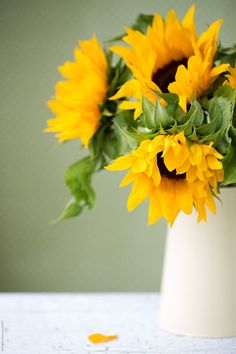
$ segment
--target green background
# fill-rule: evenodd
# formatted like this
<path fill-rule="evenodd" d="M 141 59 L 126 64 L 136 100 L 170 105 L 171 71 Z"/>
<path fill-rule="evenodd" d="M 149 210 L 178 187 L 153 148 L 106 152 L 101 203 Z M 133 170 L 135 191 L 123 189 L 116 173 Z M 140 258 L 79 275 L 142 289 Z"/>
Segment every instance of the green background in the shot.
<path fill-rule="evenodd" d="M 0 54 L 1 76 L 0 80 L 1 98 L 0 110 L 1 122 L 1 137 L 0 141 L 1 157 L 1 202 L 0 291 L 159 291 L 166 227 L 162 221 L 152 227 L 147 227 L 147 205 L 143 205 L 132 213 L 126 212 L 126 199 L 130 188 L 119 190 L 118 185 L 123 173 L 102 172 L 94 178 L 94 186 L 97 192 L 97 207 L 91 212 L 86 212 L 79 218 L 57 224 L 50 224 L 60 213 L 69 197 L 63 182 L 63 175 L 67 166 L 77 160 L 81 155 L 80 145 L 76 141 L 60 146 L 52 135 L 41 133 L 51 115 L 45 103 L 53 93 L 53 86 L 60 77 L 56 70 L 57 66 L 72 58 L 72 52 L 79 39 L 87 39 L 95 32 L 101 41 L 121 33 L 124 27 L 132 23 L 138 13 L 160 12 L 164 17 L 169 8 L 174 7 L 181 18 L 192 1 L 122 0 L 41 0 L 0 0 Z M 226 18 L 220 36 L 225 46 L 232 44 L 235 40 L 236 1 L 232 0 L 196 1 L 198 32 L 203 31 L 212 21 L 221 17 Z"/>

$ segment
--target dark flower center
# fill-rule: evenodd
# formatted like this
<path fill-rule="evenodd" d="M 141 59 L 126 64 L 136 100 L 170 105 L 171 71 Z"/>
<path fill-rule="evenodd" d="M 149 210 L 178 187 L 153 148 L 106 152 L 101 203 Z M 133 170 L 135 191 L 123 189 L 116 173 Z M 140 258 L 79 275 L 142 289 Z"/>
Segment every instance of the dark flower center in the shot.
<path fill-rule="evenodd" d="M 177 61 L 174 60 L 162 68 L 157 70 L 152 76 L 152 81 L 160 88 L 163 93 L 168 92 L 168 85 L 173 82 L 175 81 L 175 75 L 179 65 L 184 65 L 186 68 L 188 60 L 189 59 L 185 58 Z"/>
<path fill-rule="evenodd" d="M 164 163 L 164 161 L 162 157 L 161 158 L 162 153 L 158 153 L 157 156 L 157 165 L 159 169 L 161 176 L 171 179 L 179 180 L 187 178 L 186 177 L 186 173 L 181 174 L 177 174 L 176 171 L 177 170 L 169 171 L 167 168 Z"/>

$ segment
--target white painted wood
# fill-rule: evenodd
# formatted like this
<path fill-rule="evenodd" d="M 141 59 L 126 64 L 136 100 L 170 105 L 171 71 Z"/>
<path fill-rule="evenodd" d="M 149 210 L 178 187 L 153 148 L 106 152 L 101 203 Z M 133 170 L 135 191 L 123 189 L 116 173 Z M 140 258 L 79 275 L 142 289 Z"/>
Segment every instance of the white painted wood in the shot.
<path fill-rule="evenodd" d="M 0 294 L 0 316 L 3 326 L 3 354 L 91 354 L 95 353 L 126 354 L 143 354 L 147 353 L 160 354 L 189 354 L 193 353 L 202 354 L 236 354 L 236 338 L 218 339 L 200 339 L 169 334 L 158 329 L 158 319 L 159 295 L 153 294 L 29 294 L 6 294 Z M 86 337 L 93 332 L 100 332 L 106 334 L 117 334 L 120 339 L 106 344 L 91 345 Z"/>

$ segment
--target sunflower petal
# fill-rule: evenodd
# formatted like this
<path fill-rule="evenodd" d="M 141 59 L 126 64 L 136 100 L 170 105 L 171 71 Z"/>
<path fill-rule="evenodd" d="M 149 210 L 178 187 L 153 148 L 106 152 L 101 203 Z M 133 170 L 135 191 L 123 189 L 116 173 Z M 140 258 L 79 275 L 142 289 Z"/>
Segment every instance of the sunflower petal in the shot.
<path fill-rule="evenodd" d="M 152 186 L 151 185 L 151 181 L 143 174 L 137 176 L 134 183 L 133 184 L 131 193 L 128 198 L 127 205 L 128 211 L 132 211 L 134 209 L 149 196 L 150 191 Z"/>
<path fill-rule="evenodd" d="M 91 343 L 95 344 L 99 343 L 103 343 L 117 339 L 118 339 L 118 336 L 116 335 L 104 335 L 99 333 L 96 333 L 89 335 L 88 338 L 89 339 Z"/>
<path fill-rule="evenodd" d="M 126 170 L 126 169 L 130 168 L 132 163 L 133 159 L 131 154 L 127 154 L 129 155 L 122 156 L 113 161 L 113 163 L 107 166 L 105 166 L 105 169 L 112 171 Z"/>
<path fill-rule="evenodd" d="M 99 107 L 103 102 L 106 96 L 108 85 L 106 75 L 107 62 L 105 53 L 95 36 L 89 40 L 80 42 L 80 47 L 74 50 L 75 62 L 67 62 L 63 65 L 59 67 L 59 71 L 66 80 L 59 82 L 56 86 L 55 98 L 49 101 L 48 105 L 55 115 L 55 118 L 48 120 L 48 127 L 47 131 L 56 133 L 56 137 L 61 141 L 76 139 L 80 138 L 86 148 L 90 140 L 100 125 L 100 118 L 101 114 Z"/>
<path fill-rule="evenodd" d="M 181 181 L 177 181 L 175 186 L 176 190 L 176 202 L 180 209 L 186 214 L 190 214 L 192 213 L 193 203 L 193 197 L 191 189 L 188 184 L 185 180 Z"/>
<path fill-rule="evenodd" d="M 159 201 L 158 200 L 157 196 L 155 192 L 156 191 L 153 191 L 150 196 L 149 212 L 148 215 L 148 225 L 153 224 L 157 221 L 163 216 L 162 213 Z"/>
<path fill-rule="evenodd" d="M 138 148 L 127 155 L 117 159 L 113 162 L 111 170 L 131 169 L 121 183 L 121 187 L 133 183 L 131 192 L 127 202 L 127 207 L 129 211 L 134 209 L 148 197 L 150 200 L 148 218 L 148 223 L 153 224 L 163 216 L 169 223 L 172 226 L 179 212 L 182 211 L 187 214 L 191 214 L 194 205 L 198 212 L 198 221 L 206 220 L 207 216 L 206 211 L 206 206 L 213 214 L 216 210 L 212 189 L 217 196 L 218 192 L 218 182 L 222 181 L 224 173 L 221 160 L 223 156 L 216 151 L 211 143 L 207 145 L 202 144 L 192 143 L 186 140 L 183 132 L 177 135 L 159 135 L 152 140 L 143 140 Z"/>

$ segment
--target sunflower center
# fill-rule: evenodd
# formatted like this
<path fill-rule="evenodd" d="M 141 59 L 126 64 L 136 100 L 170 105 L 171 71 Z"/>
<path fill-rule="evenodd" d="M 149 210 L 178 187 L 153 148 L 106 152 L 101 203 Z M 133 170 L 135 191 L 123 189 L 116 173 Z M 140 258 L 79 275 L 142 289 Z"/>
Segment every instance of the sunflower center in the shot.
<path fill-rule="evenodd" d="M 162 153 L 158 153 L 157 156 L 157 163 L 161 176 L 163 176 L 167 178 L 172 179 L 179 180 L 187 178 L 185 173 L 181 174 L 177 174 L 176 170 L 170 171 L 167 168 L 164 163 L 164 161 L 162 157 L 161 158 Z"/>
<path fill-rule="evenodd" d="M 178 68 L 181 64 L 187 67 L 188 58 L 184 58 L 178 61 L 174 60 L 173 60 L 168 64 L 162 68 L 157 70 L 152 76 L 152 81 L 160 88 L 163 93 L 168 92 L 168 85 L 173 82 L 175 81 L 175 75 Z"/>

